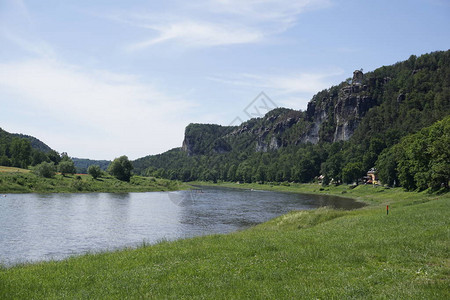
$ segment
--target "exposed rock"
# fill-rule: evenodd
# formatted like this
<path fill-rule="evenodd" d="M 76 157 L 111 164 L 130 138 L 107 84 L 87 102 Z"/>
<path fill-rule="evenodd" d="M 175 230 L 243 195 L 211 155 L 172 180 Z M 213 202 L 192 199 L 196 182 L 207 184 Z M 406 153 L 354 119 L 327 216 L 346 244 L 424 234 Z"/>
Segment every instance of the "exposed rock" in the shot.
<path fill-rule="evenodd" d="M 362 84 L 364 75 L 363 76 L 363 72 L 360 70 L 355 70 L 353 73 L 352 84 L 354 85 L 358 85 Z"/>
<path fill-rule="evenodd" d="M 182 143 L 182 150 L 188 154 L 189 156 L 193 154 L 192 152 L 193 146 L 193 142 L 192 144 L 188 137 L 185 136 L 185 137 Z"/>
<path fill-rule="evenodd" d="M 358 120 L 346 120 L 344 123 L 337 126 L 335 131 L 333 140 L 336 141 L 347 141 L 353 134 L 359 122 Z"/>
<path fill-rule="evenodd" d="M 272 150 L 278 150 L 280 148 L 280 144 L 281 144 L 279 140 L 280 139 L 277 139 L 274 135 L 271 139 L 269 146 L 269 149 Z"/>
<path fill-rule="evenodd" d="M 236 150 L 254 145 L 256 151 L 263 152 L 277 149 L 292 144 L 311 143 L 315 144 L 321 141 L 327 142 L 346 141 L 352 136 L 368 110 L 378 104 L 370 96 L 370 90 L 375 87 L 379 88 L 390 81 L 390 77 L 371 77 L 365 80 L 362 70 L 355 70 L 351 85 L 343 83 L 339 86 L 318 93 L 308 104 L 306 112 L 296 111 L 291 109 L 277 108 L 267 113 L 264 117 L 251 119 L 236 127 L 209 127 L 199 130 L 186 131 L 182 149 L 190 155 L 201 154 L 202 151 L 213 151 L 217 153 L 223 153 L 232 151 L 234 146 Z M 403 101 L 405 95 L 399 95 L 397 101 Z M 212 141 L 213 145 L 204 145 L 205 140 Z M 296 125 L 295 131 L 290 129 Z M 208 150 L 202 150 L 205 146 Z"/>
<path fill-rule="evenodd" d="M 332 141 L 346 141 L 352 136 L 360 121 L 367 111 L 377 103 L 367 96 L 362 97 L 359 95 L 352 95 L 347 97 L 339 99 L 334 109 L 335 124 L 336 124 L 334 136 Z"/>

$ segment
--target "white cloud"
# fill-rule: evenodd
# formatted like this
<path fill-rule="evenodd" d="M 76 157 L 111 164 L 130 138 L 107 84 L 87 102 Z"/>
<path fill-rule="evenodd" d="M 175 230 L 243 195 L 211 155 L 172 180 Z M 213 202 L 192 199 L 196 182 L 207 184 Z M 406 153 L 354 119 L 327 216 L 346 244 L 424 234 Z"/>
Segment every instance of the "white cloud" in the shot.
<path fill-rule="evenodd" d="M 173 41 L 183 45 L 185 47 L 196 47 L 213 46 L 239 44 L 257 42 L 263 39 L 263 33 L 256 29 L 240 27 L 227 24 L 218 24 L 207 22 L 187 21 L 183 22 L 164 24 L 147 25 L 147 27 L 158 32 L 158 36 L 145 41 L 139 42 L 128 46 L 128 50 L 140 50 L 156 44 Z"/>
<path fill-rule="evenodd" d="M 137 77 L 101 71 L 84 70 L 78 67 L 47 59 L 36 59 L 28 61 L 5 63 L 0 64 L 0 86 L 2 90 L 14 95 L 20 101 L 22 106 L 34 109 L 36 115 L 49 115 L 55 130 L 46 134 L 53 140 L 45 140 L 60 151 L 73 151 L 72 155 L 101 158 L 106 153 L 112 153 L 116 156 L 127 154 L 133 158 L 165 151 L 170 146 L 179 146 L 186 123 L 185 113 L 193 106 L 186 101 L 168 96 L 147 83 L 141 83 Z M 84 137 L 81 128 L 86 128 L 92 137 Z M 68 135 L 59 128 L 67 128 Z"/>
<path fill-rule="evenodd" d="M 177 43 L 177 47 L 210 47 L 214 46 L 253 43 L 265 41 L 267 37 L 282 33 L 294 25 L 300 14 L 307 10 L 326 7 L 331 3 L 327 0 L 304 0 L 300 1 L 278 0 L 256 0 L 250 1 L 228 0 L 207 0 L 193 3 L 177 2 L 177 6 L 183 7 L 183 13 L 178 15 L 174 12 L 164 16 L 139 12 L 109 14 L 109 19 L 133 26 L 149 29 L 154 36 L 132 44 L 128 46 L 127 50 L 135 51 L 144 49 L 159 44 L 170 42 Z"/>

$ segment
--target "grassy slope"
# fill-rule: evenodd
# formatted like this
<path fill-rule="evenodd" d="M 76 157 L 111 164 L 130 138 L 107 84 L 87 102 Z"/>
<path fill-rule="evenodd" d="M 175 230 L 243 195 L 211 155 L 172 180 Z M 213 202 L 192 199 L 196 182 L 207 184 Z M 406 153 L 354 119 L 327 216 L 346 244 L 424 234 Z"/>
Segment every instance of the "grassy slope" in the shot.
<path fill-rule="evenodd" d="M 0 166 L 0 173 L 30 173 L 30 170 L 24 169 L 13 167 Z"/>
<path fill-rule="evenodd" d="M 89 175 L 56 175 L 50 179 L 37 176 L 31 173 L 27 170 L 14 168 L 0 167 L 0 193 L 23 193 L 36 192 L 40 193 L 73 192 L 137 192 L 177 190 L 189 188 L 189 186 L 180 182 L 154 178 L 137 176 L 133 176 L 129 183 L 118 180 L 111 176 L 104 176 L 95 180 Z"/>
<path fill-rule="evenodd" d="M 353 197 L 369 201 L 372 205 L 359 210 L 346 212 L 323 208 L 313 211 L 293 212 L 247 230 L 226 235 L 216 235 L 162 243 L 137 249 L 76 257 L 60 262 L 50 262 L 21 266 L 0 270 L 0 298 L 36 298 L 146 298 L 298 298 L 343 299 L 347 298 L 434 299 L 449 299 L 450 268 L 449 245 L 450 195 L 431 196 L 423 193 L 405 193 L 398 189 L 383 190 L 378 192 L 371 187 L 359 187 L 348 192 Z M 326 192 L 341 194 L 344 188 L 331 188 Z M 386 216 L 385 203 L 390 203 L 390 214 Z M 302 189 L 314 189 L 313 184 Z"/>

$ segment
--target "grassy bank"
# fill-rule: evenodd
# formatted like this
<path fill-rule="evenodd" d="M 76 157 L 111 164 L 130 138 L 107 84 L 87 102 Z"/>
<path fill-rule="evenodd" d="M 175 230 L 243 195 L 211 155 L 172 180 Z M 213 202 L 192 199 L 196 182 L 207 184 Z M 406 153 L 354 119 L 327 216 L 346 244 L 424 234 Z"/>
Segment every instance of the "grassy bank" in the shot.
<path fill-rule="evenodd" d="M 293 212 L 247 230 L 226 235 L 216 235 L 162 243 L 155 245 L 109 253 L 86 255 L 61 261 L 18 266 L 0 270 L 0 299 L 116 298 L 143 298 L 266 299 L 296 298 L 313 299 L 346 299 L 350 298 L 371 299 L 449 299 L 450 276 L 449 241 L 450 194 L 436 195 L 406 193 L 398 189 L 386 189 L 376 193 L 373 187 L 362 186 L 348 191 L 344 194 L 372 204 L 362 209 L 351 211 L 339 211 L 323 208 L 311 211 Z M 331 194 L 342 194 L 346 187 L 339 187 L 321 191 Z M 385 209 L 385 203 L 390 203 L 392 208 L 388 216 Z M 292 191 L 296 191 L 294 187 L 286 187 Z M 315 186 L 305 186 L 305 190 Z"/>
<path fill-rule="evenodd" d="M 90 175 L 85 175 L 81 174 L 61 176 L 59 173 L 52 178 L 44 178 L 36 175 L 27 170 L 15 168 L 0 167 L 0 193 L 28 193 L 32 192 L 41 193 L 60 193 L 89 192 L 137 192 L 177 190 L 189 188 L 189 186 L 180 182 L 154 178 L 150 177 L 133 176 L 129 182 L 120 181 L 111 176 L 107 175 L 97 179 L 93 179 Z"/>

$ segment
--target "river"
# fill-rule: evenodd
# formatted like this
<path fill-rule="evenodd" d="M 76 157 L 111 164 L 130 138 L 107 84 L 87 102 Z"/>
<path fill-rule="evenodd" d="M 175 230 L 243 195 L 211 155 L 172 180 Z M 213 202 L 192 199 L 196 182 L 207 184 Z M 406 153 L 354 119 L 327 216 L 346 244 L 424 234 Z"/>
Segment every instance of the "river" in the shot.
<path fill-rule="evenodd" d="M 169 240 L 218 233 L 227 233 L 258 224 L 293 210 L 305 210 L 325 206 L 346 209 L 358 208 L 363 205 L 352 200 L 338 197 L 275 192 L 257 191 L 212 187 L 204 187 L 200 190 L 169 192 L 129 193 L 118 194 L 114 193 L 62 194 L 8 194 L 0 198 L 0 264 L 8 266 L 20 263 L 41 261 L 54 259 L 59 260 L 74 255 L 138 246 L 143 243 L 155 243 L 162 240 Z"/>

